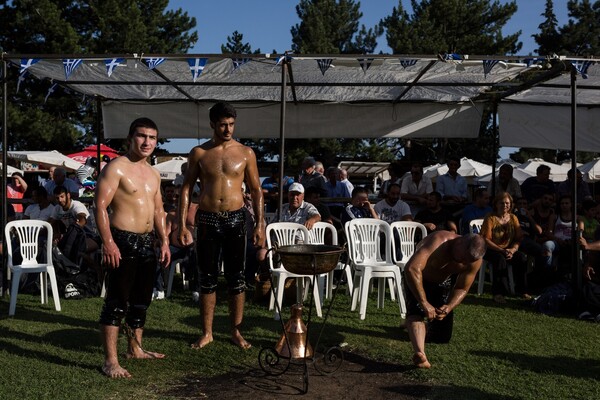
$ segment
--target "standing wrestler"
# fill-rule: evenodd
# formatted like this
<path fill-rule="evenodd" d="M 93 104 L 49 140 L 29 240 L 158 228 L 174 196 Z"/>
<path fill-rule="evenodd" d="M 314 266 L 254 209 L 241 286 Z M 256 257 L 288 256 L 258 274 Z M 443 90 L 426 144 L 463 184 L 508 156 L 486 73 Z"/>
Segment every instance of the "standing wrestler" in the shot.
<path fill-rule="evenodd" d="M 158 129 L 155 123 L 147 118 L 138 118 L 131 124 L 128 135 L 129 150 L 124 156 L 116 158 L 103 169 L 96 190 L 96 222 L 103 244 L 103 263 L 108 269 L 106 280 L 107 290 L 104 305 L 100 315 L 100 329 L 105 355 L 105 360 L 102 371 L 111 378 L 131 377 L 130 373 L 119 365 L 117 354 L 117 342 L 121 321 L 124 316 L 128 338 L 127 358 L 164 358 L 163 354 L 143 350 L 141 344 L 147 309 L 151 301 L 157 261 L 157 252 L 161 263 L 165 268 L 170 262 L 169 243 L 166 234 L 165 216 L 161 194 L 159 173 L 146 162 L 157 145 Z M 160 243 L 158 252 L 155 248 L 156 238 Z M 109 206 L 112 211 L 109 216 Z"/>
<path fill-rule="evenodd" d="M 407 302 L 407 312 L 406 327 L 414 350 L 413 363 L 420 368 L 430 368 L 431 366 L 425 354 L 425 344 L 427 329 L 434 329 L 436 324 L 440 325 L 438 334 L 440 342 L 446 342 L 450 340 L 452 326 L 450 312 L 460 304 L 468 292 L 482 263 L 482 258 L 486 250 L 485 240 L 481 236 L 473 234 L 463 236 L 447 231 L 438 231 L 429 235 L 420 242 L 414 254 L 410 259 L 405 268 L 405 277 L 404 281 L 409 290 L 405 290 Z M 450 279 L 454 274 L 456 279 L 453 288 Z M 425 326 L 424 317 L 429 320 L 429 328 Z M 441 322 L 448 317 L 448 321 Z"/>
<path fill-rule="evenodd" d="M 244 180 L 250 190 L 256 222 L 253 234 L 253 245 L 262 246 L 264 242 L 264 204 L 255 154 L 252 149 L 233 140 L 236 115 L 236 110 L 229 104 L 220 102 L 214 105 L 209 111 L 210 125 L 213 130 L 213 135 L 211 140 L 190 150 L 188 165 L 180 195 L 179 216 L 179 237 L 182 244 L 186 245 L 192 243 L 192 235 L 185 225 L 189 201 L 189 195 L 196 179 L 200 180 L 202 188 L 198 201 L 198 209 L 196 213 L 197 251 L 200 274 L 200 291 L 202 335 L 191 347 L 200 349 L 213 341 L 213 320 L 216 301 L 216 292 L 220 261 L 222 260 L 229 293 L 229 313 L 232 326 L 231 339 L 234 344 L 246 350 L 252 346 L 241 336 L 240 329 L 243 317 L 245 281 L 244 274 L 246 239 L 244 200 L 241 188 Z"/>

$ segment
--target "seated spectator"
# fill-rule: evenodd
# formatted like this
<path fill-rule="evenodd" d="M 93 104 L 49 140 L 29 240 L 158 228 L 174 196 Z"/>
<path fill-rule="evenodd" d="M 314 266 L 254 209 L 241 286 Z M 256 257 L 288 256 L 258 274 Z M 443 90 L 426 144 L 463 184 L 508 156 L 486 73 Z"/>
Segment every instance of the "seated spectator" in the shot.
<path fill-rule="evenodd" d="M 347 186 L 338 181 L 339 173 L 339 169 L 336 167 L 329 167 L 327 170 L 327 176 L 328 180 L 325 185 L 327 192 L 326 197 L 331 198 L 351 198 L 351 192 L 349 191 Z M 346 204 L 339 202 L 331 202 L 327 204 L 334 218 L 339 219 L 344 208 Z"/>
<path fill-rule="evenodd" d="M 179 197 L 178 191 L 176 187 L 173 182 L 167 182 L 163 187 L 164 191 L 163 200 L 163 207 L 165 212 L 167 213 L 176 209 L 178 205 Z"/>
<path fill-rule="evenodd" d="M 44 187 L 40 186 L 32 190 L 32 199 L 34 203 L 28 206 L 25 210 L 24 214 L 23 219 L 35 219 L 39 220 L 48 221 L 51 217 L 54 211 L 54 205 L 52 205 L 48 199 L 48 195 Z"/>
<path fill-rule="evenodd" d="M 400 192 L 401 188 L 399 184 L 395 183 L 389 184 L 389 187 L 385 199 L 378 202 L 374 207 L 374 209 L 380 219 L 390 223 L 397 221 L 411 221 L 413 220 L 411 211 L 409 205 L 400 199 Z"/>
<path fill-rule="evenodd" d="M 316 166 L 317 163 L 313 157 L 306 157 L 303 161 L 301 166 L 302 170 L 301 176 L 299 177 L 299 181 L 306 190 L 309 187 L 313 186 L 318 188 L 321 196 L 327 196 L 327 191 L 325 185 L 326 180 L 322 174 L 317 171 Z"/>
<path fill-rule="evenodd" d="M 65 187 L 70 195 L 70 198 L 75 200 L 79 198 L 79 185 L 73 180 L 67 177 L 65 168 L 58 167 L 53 170 L 52 179 L 48 181 L 43 185 L 49 195 L 49 199 L 53 204 L 55 201 L 55 197 L 54 193 L 55 188 L 60 186 Z"/>
<path fill-rule="evenodd" d="M 494 211 L 486 216 L 483 223 L 481 234 L 486 241 L 487 249 L 484 259 L 490 263 L 493 273 L 492 292 L 494 301 L 498 303 L 506 303 L 505 297 L 507 290 L 505 283 L 507 276 L 507 266 L 512 265 L 516 292 L 521 294 L 524 299 L 530 298 L 525 288 L 526 256 L 519 248 L 522 235 L 517 217 L 512 213 L 513 207 L 512 197 L 508 193 L 502 192 L 494 197 L 493 207 Z"/>
<path fill-rule="evenodd" d="M 391 184 L 401 184 L 402 169 L 401 166 L 398 162 L 393 162 L 389 164 L 387 171 L 390 177 L 390 178 L 384 181 L 379 188 L 378 197 L 382 199 L 386 198 L 389 188 Z"/>
<path fill-rule="evenodd" d="M 331 214 L 329 207 L 320 201 L 320 193 L 318 189 L 314 187 L 309 187 L 311 188 L 306 189 L 304 195 L 305 201 L 313 205 L 317 210 L 321 216 L 321 221 L 327 222 L 334 225 L 334 221 Z M 339 217 L 336 222 L 339 224 Z"/>
<path fill-rule="evenodd" d="M 547 190 L 538 201 L 535 202 L 531 208 L 531 215 L 536 224 L 540 227 L 541 231 L 536 236 L 536 240 L 542 247 L 542 256 L 546 261 L 543 265 L 550 267 L 553 265 L 553 254 L 556 247 L 554 240 L 553 230 L 555 225 L 556 215 L 554 209 L 554 192 Z"/>
<path fill-rule="evenodd" d="M 460 230 L 463 235 L 469 233 L 469 225 L 471 220 L 484 218 L 489 213 L 493 211 L 490 205 L 490 196 L 488 190 L 484 187 L 478 187 L 473 194 L 473 202 L 465 206 L 462 213 L 461 224 Z"/>
<path fill-rule="evenodd" d="M 596 234 L 600 226 L 600 222 L 598 220 L 599 211 L 598 203 L 592 200 L 584 200 L 582 203 L 581 214 L 578 219 L 582 226 L 583 231 L 582 234 L 583 238 L 589 242 L 595 241 Z"/>
<path fill-rule="evenodd" d="M 339 172 L 339 178 L 338 176 L 339 181 L 343 184 L 348 188 L 348 192 L 351 193 L 354 189 L 354 185 L 349 181 L 348 177 L 348 173 L 346 169 L 340 167 Z"/>
<path fill-rule="evenodd" d="M 513 176 L 513 167 L 509 164 L 504 164 L 499 167 L 498 175 L 495 179 L 488 184 L 488 193 L 493 194 L 495 189 L 495 193 L 506 192 L 508 193 L 515 199 L 522 197 L 521 190 L 519 183 Z M 492 188 L 494 183 L 495 188 Z"/>
<path fill-rule="evenodd" d="M 280 178 L 279 173 L 279 167 L 274 166 L 271 171 L 271 176 L 264 179 L 261 185 L 266 209 L 267 212 L 275 212 L 278 208 L 280 192 L 280 186 L 282 186 L 284 194 L 286 194 L 290 185 L 294 182 L 293 178 L 286 176 L 283 177 L 283 186 L 279 182 Z"/>
<path fill-rule="evenodd" d="M 341 220 L 344 227 L 347 221 L 357 218 L 370 218 L 379 219 L 378 215 L 371 204 L 368 197 L 368 190 L 363 187 L 356 187 L 352 192 L 351 203 L 347 206 L 342 214 Z"/>
<path fill-rule="evenodd" d="M 7 190 L 6 195 L 8 199 L 23 199 L 28 186 L 20 172 L 14 172 L 11 177 L 11 181 L 7 185 Z M 13 206 L 15 211 L 15 215 L 17 219 L 22 218 L 24 208 L 23 204 L 19 203 L 15 203 Z"/>
<path fill-rule="evenodd" d="M 419 209 L 426 205 L 428 196 L 429 193 L 433 192 L 433 188 L 431 179 L 423 175 L 423 166 L 419 163 L 413 163 L 411 167 L 410 175 L 405 177 L 402 181 L 401 188 L 401 198 L 406 201 L 412 201 L 417 204 Z"/>
<path fill-rule="evenodd" d="M 540 199 L 544 194 L 549 193 L 554 197 L 556 193 L 556 188 L 554 182 L 549 178 L 550 174 L 551 168 L 544 164 L 540 164 L 536 170 L 536 176 L 528 178 L 522 183 L 521 188 L 522 195 L 526 198 L 529 204 L 532 204 Z"/>
<path fill-rule="evenodd" d="M 463 203 L 467 201 L 467 184 L 466 179 L 457 172 L 461 164 L 460 159 L 456 157 L 449 157 L 447 162 L 448 172 L 445 174 L 437 177 L 436 186 L 436 191 L 440 193 L 442 197 L 442 200 L 454 203 Z"/>
<path fill-rule="evenodd" d="M 572 200 L 570 195 L 564 195 L 559 198 L 559 210 L 556 217 L 553 233 L 556 246 L 553 257 L 554 261 L 554 266 L 553 270 L 554 274 L 553 279 L 550 284 L 554 283 L 565 277 L 572 272 L 571 257 L 574 241 L 574 237 L 572 227 L 573 220 L 578 219 L 576 215 L 574 216 L 572 212 Z M 583 223 L 579 220 L 579 228 L 583 230 Z"/>
<path fill-rule="evenodd" d="M 583 181 L 583 176 L 581 172 L 577 169 L 576 183 L 577 185 L 577 206 L 580 207 L 583 201 L 593 199 L 590 191 L 588 183 Z M 567 179 L 559 184 L 556 191 L 558 197 L 565 196 L 570 196 L 572 200 L 573 193 L 572 190 L 574 182 L 573 181 L 573 169 L 570 169 L 567 174 Z"/>
<path fill-rule="evenodd" d="M 283 204 L 279 219 L 280 222 L 295 222 L 305 225 L 310 230 L 315 222 L 321 221 L 321 216 L 315 206 L 304 201 L 304 194 L 305 190 L 302 184 L 294 182 L 290 187 L 288 193 L 288 199 L 289 203 Z"/>
<path fill-rule="evenodd" d="M 452 219 L 452 215 L 446 210 L 441 207 L 441 195 L 436 190 L 428 195 L 428 198 L 426 208 L 417 213 L 415 220 L 423 224 L 427 228 L 428 234 L 437 231 L 446 230 L 457 234 L 457 227 Z"/>

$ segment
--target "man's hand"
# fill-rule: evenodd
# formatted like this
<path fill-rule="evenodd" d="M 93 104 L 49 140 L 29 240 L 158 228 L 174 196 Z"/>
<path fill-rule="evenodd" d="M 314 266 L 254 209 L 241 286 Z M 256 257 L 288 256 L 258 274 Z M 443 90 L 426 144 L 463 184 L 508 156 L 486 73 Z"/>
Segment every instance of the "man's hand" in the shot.
<path fill-rule="evenodd" d="M 254 229 L 253 236 L 253 243 L 255 247 L 260 248 L 264 247 L 265 243 L 265 232 L 262 226 L 257 225 Z"/>
<path fill-rule="evenodd" d="M 163 268 L 166 268 L 170 266 L 171 255 L 168 241 L 164 241 L 161 245 L 159 249 L 159 260 L 158 260 Z"/>
<path fill-rule="evenodd" d="M 435 309 L 436 314 L 435 319 L 440 320 L 444 319 L 448 314 L 449 313 L 449 309 L 447 305 L 444 305 L 439 308 Z"/>
<path fill-rule="evenodd" d="M 429 303 L 426 301 L 424 301 L 420 303 L 421 309 L 425 312 L 427 319 L 432 320 L 436 318 L 437 312 L 436 314 L 436 309 Z"/>
<path fill-rule="evenodd" d="M 185 248 L 193 243 L 193 238 L 192 234 L 187 228 L 184 224 L 179 227 L 178 238 L 179 241 Z"/>
<path fill-rule="evenodd" d="M 588 265 L 589 266 L 585 266 L 583 270 L 583 275 L 586 280 L 591 281 L 593 276 L 595 275 L 595 271 L 593 267 Z"/>
<path fill-rule="evenodd" d="M 119 267 L 121 257 L 120 250 L 112 240 L 103 244 L 102 254 L 103 260 L 104 265 L 109 266 L 107 267 L 113 269 Z"/>

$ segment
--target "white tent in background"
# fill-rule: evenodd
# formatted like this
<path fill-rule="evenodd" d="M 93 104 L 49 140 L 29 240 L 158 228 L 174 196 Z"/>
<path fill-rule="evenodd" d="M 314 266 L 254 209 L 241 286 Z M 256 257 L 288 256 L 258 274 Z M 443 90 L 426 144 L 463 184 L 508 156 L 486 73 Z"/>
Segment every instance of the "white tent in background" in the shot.
<path fill-rule="evenodd" d="M 466 178 L 468 183 L 474 183 L 478 177 L 492 173 L 492 167 L 488 165 L 464 157 L 460 160 L 461 164 L 458 170 L 458 174 Z M 448 168 L 446 164 L 440 165 L 428 167 L 425 175 L 434 180 L 438 175 L 442 175 L 448 172 Z"/>
<path fill-rule="evenodd" d="M 49 166 L 63 167 L 67 169 L 75 171 L 84 164 L 82 164 L 63 154 L 55 150 L 50 151 L 7 151 L 7 157 L 26 162 L 33 163 L 42 164 Z"/>
<path fill-rule="evenodd" d="M 153 167 L 158 170 L 160 174 L 161 180 L 175 180 L 176 176 L 181 173 L 181 165 L 187 162 L 187 158 L 181 157 L 179 156 L 167 161 L 154 165 Z"/>
<path fill-rule="evenodd" d="M 595 182 L 600 181 L 600 158 L 595 158 L 595 159 L 578 167 L 579 171 L 581 171 L 583 175 L 583 180 L 587 182 Z"/>
<path fill-rule="evenodd" d="M 524 163 L 519 165 L 518 168 L 533 173 L 533 175 L 536 175 L 536 171 L 539 166 L 543 164 L 548 166 L 551 168 L 550 173 L 550 179 L 556 182 L 561 182 L 567 179 L 567 173 L 571 167 L 548 162 L 538 158 L 533 158 L 535 159 L 530 159 Z"/>
<path fill-rule="evenodd" d="M 22 174 L 25 172 L 21 170 L 16 168 L 9 165 L 7 165 L 7 176 L 10 177 L 13 173 L 18 172 Z M 0 162 L 0 170 L 3 171 L 3 166 Z"/>
<path fill-rule="evenodd" d="M 521 185 L 527 178 L 536 176 L 535 172 L 527 171 L 529 170 L 524 170 L 517 168 L 513 168 L 513 176 Z M 477 181 L 479 183 L 487 185 L 491 180 L 491 173 L 480 177 Z M 498 177 L 500 164 L 494 175 Z"/>

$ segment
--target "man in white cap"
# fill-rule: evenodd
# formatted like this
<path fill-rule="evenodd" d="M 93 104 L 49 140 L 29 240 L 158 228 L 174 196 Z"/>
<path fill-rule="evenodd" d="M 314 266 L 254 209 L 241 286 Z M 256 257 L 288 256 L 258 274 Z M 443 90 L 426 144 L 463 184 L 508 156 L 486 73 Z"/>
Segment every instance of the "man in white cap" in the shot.
<path fill-rule="evenodd" d="M 315 222 L 321 221 L 321 217 L 315 206 L 304 201 L 304 186 L 301 184 L 296 182 L 291 184 L 288 191 L 288 199 L 289 203 L 282 205 L 279 222 L 295 222 L 305 225 L 310 230 Z"/>

